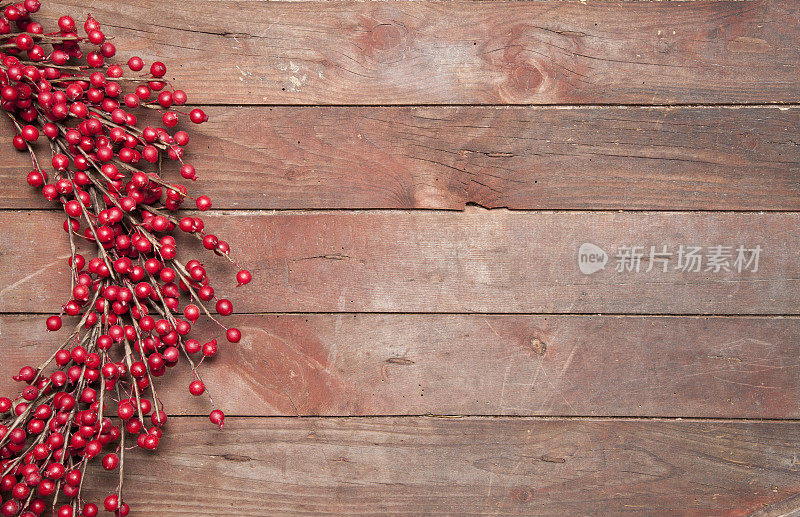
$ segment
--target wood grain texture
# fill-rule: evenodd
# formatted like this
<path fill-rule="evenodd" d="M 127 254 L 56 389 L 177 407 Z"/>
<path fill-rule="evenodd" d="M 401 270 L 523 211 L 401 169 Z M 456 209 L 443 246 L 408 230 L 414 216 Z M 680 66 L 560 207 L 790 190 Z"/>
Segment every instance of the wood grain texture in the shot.
<path fill-rule="evenodd" d="M 144 459 L 138 451 L 132 453 L 126 486 L 126 500 L 144 516 L 155 512 L 163 516 L 224 515 L 256 516 L 286 514 L 439 514 L 462 515 L 491 514 L 542 515 L 746 515 L 755 510 L 776 506 L 800 491 L 797 450 L 800 445 L 800 428 L 797 423 L 544 420 L 521 418 L 480 418 L 444 419 L 424 418 L 322 419 L 313 418 L 229 419 L 223 432 L 210 430 L 206 419 L 175 419 L 170 422 L 158 454 Z M 111 475 L 102 475 L 106 488 L 115 483 Z M 93 493 L 96 499 L 106 496 L 103 489 Z"/>
<path fill-rule="evenodd" d="M 696 2 L 327 2 L 47 0 L 42 13 L 51 24 L 64 11 L 97 16 L 122 52 L 168 62 L 171 80 L 211 113 L 212 122 L 193 129 L 194 160 L 218 210 L 206 216 L 208 227 L 229 240 L 241 262 L 256 273 L 250 289 L 233 289 L 231 267 L 210 255 L 207 264 L 221 295 L 233 298 L 244 339 L 207 365 L 205 382 L 228 417 L 224 433 L 213 430 L 206 416 L 209 402 L 187 395 L 188 373 L 182 365 L 162 380 L 170 421 L 158 455 L 126 452 L 126 499 L 139 515 L 432 514 L 598 515 L 775 515 L 798 511 L 800 426 L 800 412 L 800 318 L 793 316 L 800 301 L 800 148 L 797 144 L 800 94 L 800 19 L 796 0 Z M 24 183 L 25 159 L 2 145 L 0 157 L 0 312 L 0 348 L 0 378 L 50 352 L 60 334 L 45 333 L 40 312 L 58 311 L 68 286 L 61 215 L 34 198 Z M 627 246 L 762 246 L 758 272 L 660 271 L 614 272 L 614 251 Z M 578 247 L 588 241 L 611 252 L 607 269 L 587 276 L 577 268 Z M 88 483 L 98 501 L 116 486 L 116 474 L 100 473 Z M 360 208 L 444 209 L 464 212 L 352 211 Z M 570 212 L 484 210 L 471 205 Z M 215 329 L 202 322 L 197 334 L 212 336 Z M 695 312 L 752 316 L 695 317 Z M 729 210 L 791 211 L 784 213 L 733 213 Z M 686 420 L 650 420 L 651 416 L 690 417 Z M 654 212 L 646 210 L 706 210 L 718 212 Z M 434 419 L 423 414 L 474 415 Z M 709 417 L 774 420 L 702 420 Z M 622 213 L 574 210 L 645 210 Z"/>
<path fill-rule="evenodd" d="M 45 3 L 43 17 L 52 21 L 65 10 L 79 17 L 89 11 L 115 36 L 118 48 L 153 60 L 169 56 L 169 77 L 189 93 L 194 102 L 236 104 L 546 104 L 796 102 L 800 100 L 800 75 L 797 68 L 800 44 L 800 24 L 795 0 L 764 0 L 700 2 L 281 2 L 188 0 L 174 5 L 145 0 L 126 5 L 110 0 L 59 0 Z"/>
<path fill-rule="evenodd" d="M 192 129 L 191 162 L 197 165 L 201 179 L 191 187 L 210 195 L 218 208 L 245 209 L 364 208 L 414 208 L 463 209 L 466 203 L 517 209 L 609 209 L 800 210 L 800 147 L 796 142 L 800 126 L 800 108 L 776 107 L 726 108 L 656 108 L 406 107 L 377 108 L 305 107 L 206 107 L 212 120 Z M 41 208 L 51 206 L 25 185 L 25 173 L 30 167 L 29 157 L 5 145 L 0 146 L 0 208 Z"/>
<path fill-rule="evenodd" d="M 800 418 L 800 320 L 793 318 L 735 318 L 568 316 L 387 315 L 311 315 L 240 315 L 227 320 L 245 331 L 241 344 L 222 346 L 220 355 L 200 370 L 214 400 L 227 414 L 253 416 L 474 414 L 487 415 L 653 416 L 751 418 Z M 22 365 L 46 360 L 62 336 L 45 332 L 42 316 L 0 316 L 1 353 L 0 378 L 10 378 Z M 210 411 L 208 400 L 189 396 L 187 387 L 192 376 L 180 366 L 158 381 L 158 391 L 170 414 L 202 415 Z M 196 327 L 196 336 L 208 339 L 218 334 L 211 325 Z"/>
<path fill-rule="evenodd" d="M 226 236 L 239 260 L 254 272 L 255 280 L 248 289 L 232 289 L 233 275 L 227 262 L 207 254 L 206 268 L 239 312 L 399 312 L 717 314 L 795 314 L 800 300 L 800 213 L 657 212 L 519 212 L 473 208 L 464 212 L 333 211 L 329 212 L 216 212 L 205 216 L 208 231 Z M 0 244 L 0 312 L 54 311 L 66 301 L 55 293 L 66 293 L 70 283 L 64 261 L 68 254 L 67 239 L 41 239 L 43 229 L 61 228 L 63 215 L 55 212 L 0 212 L 0 227 L 15 228 Z M 707 261 L 699 272 L 686 272 L 676 269 L 679 246 L 701 246 L 705 256 L 713 246 L 762 247 L 758 271 L 706 271 Z M 578 269 L 578 249 L 585 242 L 605 248 L 610 255 L 606 269 L 587 276 Z M 621 246 L 643 246 L 646 251 L 638 272 L 616 272 L 616 256 Z M 667 246 L 674 255 L 665 273 L 659 263 L 647 273 L 650 246 Z M 186 248 L 201 254 L 200 243 L 193 238 Z"/>

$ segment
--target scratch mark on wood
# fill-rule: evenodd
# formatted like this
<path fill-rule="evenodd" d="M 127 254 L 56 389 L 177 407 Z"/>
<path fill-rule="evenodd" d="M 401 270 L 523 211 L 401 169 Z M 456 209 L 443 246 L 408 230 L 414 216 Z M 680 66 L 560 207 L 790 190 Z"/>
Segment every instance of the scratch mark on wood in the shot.
<path fill-rule="evenodd" d="M 411 365 L 416 363 L 412 360 L 404 357 L 400 357 L 395 356 L 388 358 L 385 362 L 390 364 L 407 365 Z"/>
<path fill-rule="evenodd" d="M 299 416 L 300 412 L 294 402 L 292 397 L 287 388 L 285 383 L 281 379 L 270 365 L 266 360 L 262 360 L 262 362 L 269 370 L 273 375 L 278 382 L 282 390 L 287 397 L 292 407 L 295 414 Z"/>
<path fill-rule="evenodd" d="M 346 260 L 352 258 L 346 255 L 340 254 L 325 254 L 321 255 L 297 258 L 298 259 L 292 259 L 292 262 L 296 262 L 306 260 L 322 259 L 331 260 Z"/>
<path fill-rule="evenodd" d="M 493 332 L 497 337 L 500 337 L 499 333 L 494 329 L 488 319 L 489 318 L 484 318 L 484 320 L 487 325 Z"/>
<path fill-rule="evenodd" d="M 252 460 L 250 456 L 227 453 L 229 454 L 224 454 L 219 457 L 229 461 L 240 462 L 248 462 Z"/>

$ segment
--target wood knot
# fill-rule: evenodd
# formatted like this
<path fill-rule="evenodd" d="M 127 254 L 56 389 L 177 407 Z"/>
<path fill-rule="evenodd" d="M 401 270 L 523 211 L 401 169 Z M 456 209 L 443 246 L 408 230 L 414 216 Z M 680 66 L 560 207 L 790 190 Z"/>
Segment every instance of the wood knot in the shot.
<path fill-rule="evenodd" d="M 525 93 L 533 92 L 537 92 L 542 84 L 544 76 L 541 70 L 535 66 L 527 63 L 523 63 L 513 68 L 509 74 L 509 82 L 518 90 Z"/>
<path fill-rule="evenodd" d="M 371 29 L 369 42 L 371 48 L 377 50 L 387 50 L 400 45 L 405 41 L 405 30 L 401 27 L 397 25 L 389 23 L 382 23 Z"/>
<path fill-rule="evenodd" d="M 530 101 L 547 89 L 552 81 L 549 77 L 544 65 L 534 61 L 524 61 L 507 63 L 503 68 L 505 77 L 503 82 L 500 86 L 500 95 L 503 100 L 509 102 L 517 102 Z"/>
<path fill-rule="evenodd" d="M 542 356 L 546 352 L 547 346 L 545 342 L 536 337 L 532 337 L 530 341 L 530 347 L 533 352 L 538 355 Z"/>
<path fill-rule="evenodd" d="M 510 490 L 510 496 L 513 501 L 517 503 L 527 503 L 531 501 L 532 497 L 531 490 L 527 487 L 516 487 Z"/>

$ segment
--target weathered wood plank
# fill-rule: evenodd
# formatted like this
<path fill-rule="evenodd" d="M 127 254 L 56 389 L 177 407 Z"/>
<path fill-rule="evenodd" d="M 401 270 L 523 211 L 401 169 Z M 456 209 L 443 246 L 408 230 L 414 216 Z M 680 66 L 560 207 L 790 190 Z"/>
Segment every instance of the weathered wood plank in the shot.
<path fill-rule="evenodd" d="M 307 513 L 342 514 L 454 514 L 583 515 L 636 513 L 654 515 L 742 515 L 777 504 L 800 491 L 796 450 L 800 447 L 800 426 L 796 423 L 551 420 L 519 418 L 480 418 L 444 419 L 418 418 L 317 419 L 307 418 L 229 419 L 223 432 L 212 430 L 206 419 L 172 419 L 158 454 L 145 458 L 137 450 L 126 456 L 126 500 L 142 514 L 179 515 L 230 515 L 253 516 Z M 110 487 L 117 483 L 113 473 L 102 475 L 101 487 Z M 107 491 L 95 488 L 94 499 L 104 497 Z"/>
<path fill-rule="evenodd" d="M 237 346 L 223 346 L 220 355 L 200 371 L 217 405 L 228 413 L 238 415 L 417 415 L 424 414 L 654 416 L 695 417 L 800 418 L 800 320 L 793 318 L 740 318 L 565 316 L 391 315 L 311 315 L 253 315 L 232 317 L 229 321 L 244 330 L 244 340 Z M 7 379 L 23 365 L 45 360 L 63 337 L 45 332 L 42 316 L 0 316 L 1 354 L 0 379 Z M 207 399 L 191 397 L 186 390 L 191 376 L 186 368 L 178 368 L 158 381 L 158 391 L 170 414 L 203 414 L 210 411 Z M 211 325 L 202 325 L 195 334 L 208 339 L 217 334 Z"/>
<path fill-rule="evenodd" d="M 194 129 L 191 160 L 198 166 L 202 180 L 192 186 L 209 194 L 219 208 L 271 209 L 324 208 L 418 208 L 463 209 L 466 203 L 518 209 L 675 209 L 800 210 L 800 148 L 795 141 L 800 128 L 800 108 L 759 107 L 743 108 L 600 108 L 398 107 L 389 108 L 291 107 L 206 107 L 212 120 Z M 24 174 L 30 167 L 29 157 L 4 145 L 0 147 L 0 208 L 51 207 L 24 184 Z"/>
<path fill-rule="evenodd" d="M 121 50 L 170 62 L 170 77 L 200 103 L 251 104 L 491 104 L 800 102 L 799 56 L 800 24 L 795 0 L 761 0 L 705 2 L 443 2 L 280 2 L 187 0 L 176 5 L 143 0 L 124 6 L 113 0 L 64 0 L 46 2 L 43 17 L 52 21 L 66 10 L 79 15 L 89 11 L 106 25 Z"/>
<path fill-rule="evenodd" d="M 472 208 L 464 212 L 341 211 L 323 212 L 219 212 L 206 215 L 207 230 L 226 237 L 242 264 L 253 270 L 256 279 L 248 289 L 225 288 L 224 279 L 233 277 L 229 263 L 205 252 L 207 269 L 240 312 L 441 312 L 709 314 L 795 314 L 800 303 L 800 213 L 664 212 L 518 212 Z M 64 259 L 68 254 L 67 238 L 41 239 L 42 228 L 61 228 L 63 214 L 52 212 L 5 212 L 0 213 L 0 227 L 13 228 L 0 243 L 0 311 L 25 312 L 53 311 L 65 301 L 52 293 L 67 293 L 68 280 Z M 578 267 L 579 248 L 587 242 L 605 249 L 609 256 L 605 269 L 584 275 Z M 761 250 L 757 271 L 735 268 L 737 246 Z M 699 246 L 702 263 L 698 272 L 675 269 L 690 262 L 679 254 L 680 247 Z M 733 270 L 708 271 L 715 246 L 732 247 L 727 263 Z M 626 270 L 636 261 L 622 259 L 625 247 L 635 246 L 643 255 L 638 272 Z M 666 264 L 649 258 L 651 246 L 658 254 L 665 245 L 672 256 Z M 201 253 L 199 242 L 192 239 L 190 247 Z"/>

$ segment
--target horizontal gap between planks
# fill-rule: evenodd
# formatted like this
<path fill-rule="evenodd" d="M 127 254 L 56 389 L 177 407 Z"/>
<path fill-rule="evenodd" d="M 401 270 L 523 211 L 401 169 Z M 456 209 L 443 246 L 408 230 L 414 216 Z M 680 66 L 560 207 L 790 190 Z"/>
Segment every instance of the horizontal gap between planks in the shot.
<path fill-rule="evenodd" d="M 502 103 L 486 104 L 464 103 L 439 103 L 365 104 L 292 104 L 260 103 L 220 103 L 216 102 L 194 103 L 185 103 L 184 108 L 204 107 L 257 108 L 366 108 L 380 108 L 384 109 L 399 108 L 444 108 L 448 107 L 459 108 L 507 108 L 541 110 L 599 110 L 627 108 L 632 109 L 673 109 L 677 108 L 694 109 L 762 109 L 769 108 L 781 110 L 800 108 L 800 103 L 776 101 L 771 103 L 694 103 L 656 104 L 616 104 L 612 103 L 572 104 L 555 103 L 535 104 L 524 104 Z M 706 1 L 704 0 L 672 0 L 676 1 Z M 277 0 L 281 1 L 299 1 L 297 0 Z"/>
<path fill-rule="evenodd" d="M 503 419 L 549 421 L 579 421 L 584 422 L 601 421 L 671 422 L 726 423 L 738 422 L 745 423 L 781 423 L 800 424 L 800 419 L 772 418 L 742 418 L 734 417 L 730 418 L 720 417 L 661 417 L 619 416 L 539 415 L 501 415 L 457 414 L 398 414 L 362 415 L 239 415 L 226 413 L 225 418 L 250 419 L 354 419 L 365 420 L 390 418 L 395 419 L 421 419 L 425 418 L 434 419 L 450 419 L 456 421 L 462 419 L 473 419 L 496 420 Z M 168 418 L 208 418 L 207 414 L 180 414 L 173 415 L 168 413 Z"/>
<path fill-rule="evenodd" d="M 183 210 L 171 214 L 176 216 L 193 214 L 198 215 L 223 215 L 227 213 L 234 213 L 238 215 L 270 215 L 270 213 L 283 213 L 301 215 L 324 215 L 330 213 L 360 213 L 364 212 L 379 213 L 427 212 L 432 213 L 459 213 L 471 210 L 494 211 L 505 211 L 517 213 L 558 213 L 581 214 L 604 213 L 677 213 L 740 214 L 800 214 L 800 210 L 788 209 L 685 209 L 626 209 L 608 208 L 588 209 L 584 208 L 576 209 L 563 208 L 559 209 L 487 207 L 468 201 L 464 209 L 428 208 L 423 207 L 417 208 L 376 208 L 372 207 L 358 208 L 237 208 L 212 209 L 204 212 L 194 210 Z M 45 212 L 62 212 L 63 208 L 55 207 L 49 208 L 16 208 L 0 207 L 0 213 Z M 694 0 L 680 0 L 684 1 L 696 1 Z"/>
<path fill-rule="evenodd" d="M 187 104 L 186 106 L 233 107 L 299 108 L 411 108 L 415 107 L 426 108 L 450 107 L 492 108 L 507 107 L 537 109 L 598 109 L 621 108 L 662 108 L 666 109 L 677 108 L 730 108 L 734 109 L 749 108 L 793 108 L 800 107 L 800 103 L 793 101 L 775 101 L 773 102 L 734 103 L 659 103 L 653 104 L 639 103 L 591 103 L 585 104 L 543 103 L 539 104 L 519 103 L 488 103 L 484 104 L 468 103 L 413 103 L 379 104 L 370 103 L 358 104 L 333 103 L 327 104 L 258 103 L 229 103 L 211 102 Z M 704 0 L 676 0 L 680 1 L 706 1 Z"/>
<path fill-rule="evenodd" d="M 413 312 L 379 311 L 297 311 L 295 312 L 234 312 L 230 316 L 291 316 L 340 315 L 345 316 L 372 315 L 395 316 L 531 316 L 574 317 L 615 317 L 648 318 L 658 317 L 665 318 L 739 318 L 792 319 L 800 318 L 800 313 L 779 313 L 775 314 L 753 313 L 648 313 L 554 312 Z M 7 311 L 0 312 L 0 316 L 40 316 L 53 314 L 52 312 Z"/>
<path fill-rule="evenodd" d="M 511 3 L 530 4 L 579 3 L 583 4 L 587 0 L 502 0 L 502 3 Z M 673 3 L 702 3 L 707 4 L 725 2 L 732 2 L 745 3 L 749 0 L 669 0 Z M 273 0 L 274 3 L 302 3 L 306 2 L 311 3 L 319 3 L 320 0 Z M 419 1 L 417 0 L 393 0 L 393 2 L 389 0 L 362 0 L 366 3 L 377 3 L 381 2 L 392 3 L 407 3 L 410 1 Z M 499 0 L 468 0 L 464 3 L 481 4 L 496 4 Z M 621 3 L 628 3 L 632 4 L 643 3 L 656 3 L 664 0 L 625 0 Z M 206 0 L 210 3 L 219 3 L 225 0 Z M 178 29 L 181 30 L 189 30 L 187 29 Z"/>

